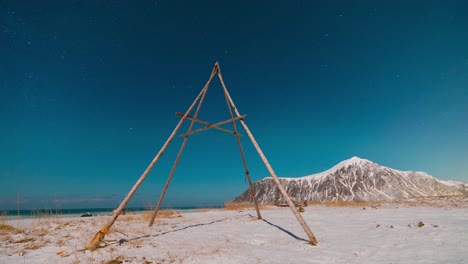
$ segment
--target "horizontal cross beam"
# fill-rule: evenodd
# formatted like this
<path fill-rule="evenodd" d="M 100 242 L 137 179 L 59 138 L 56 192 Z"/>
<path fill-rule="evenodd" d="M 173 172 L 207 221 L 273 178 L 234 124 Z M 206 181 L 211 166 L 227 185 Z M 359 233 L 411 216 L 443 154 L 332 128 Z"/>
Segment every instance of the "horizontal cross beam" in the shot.
<path fill-rule="evenodd" d="M 198 119 L 193 117 L 189 115 L 187 115 L 186 119 L 191 120 L 207 126 L 214 125 L 210 123 L 209 122 Z M 235 132 L 227 129 L 225 129 L 221 127 L 212 127 L 215 129 L 231 134 L 235 135 Z M 176 115 L 182 117 L 184 116 L 184 114 L 179 112 L 176 112 Z M 240 133 L 239 136 L 242 136 Z"/>
<path fill-rule="evenodd" d="M 187 133 L 179 135 L 179 137 L 186 137 L 203 131 L 207 130 L 211 128 L 215 128 L 225 124 L 230 123 L 230 122 L 244 119 L 246 116 L 247 115 L 242 115 L 235 118 L 219 122 L 215 124 L 206 125 L 205 127 L 195 130 L 194 130 L 189 133 Z"/>

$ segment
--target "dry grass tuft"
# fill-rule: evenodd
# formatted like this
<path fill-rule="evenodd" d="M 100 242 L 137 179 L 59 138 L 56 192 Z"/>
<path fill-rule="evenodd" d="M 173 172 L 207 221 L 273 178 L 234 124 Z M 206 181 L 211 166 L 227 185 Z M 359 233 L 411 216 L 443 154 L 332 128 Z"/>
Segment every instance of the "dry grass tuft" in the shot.
<path fill-rule="evenodd" d="M 29 245 L 24 248 L 26 250 L 36 250 L 43 247 L 47 244 L 45 241 L 41 241 L 43 242 L 36 242 Z"/>
<path fill-rule="evenodd" d="M 9 225 L 5 224 L 0 224 L 0 233 L 10 233 L 17 234 L 21 233 L 21 230 L 18 229 Z"/>
<path fill-rule="evenodd" d="M 103 263 L 106 264 L 120 264 L 124 262 L 122 260 L 114 259 L 112 260 L 110 260 Z"/>
<path fill-rule="evenodd" d="M 125 221 L 123 222 L 132 221 L 148 221 L 151 219 L 153 212 L 148 212 L 146 213 L 134 215 L 123 215 L 118 218 L 119 221 Z M 179 212 L 172 210 L 160 210 L 162 211 L 158 211 L 158 213 L 156 217 L 156 219 L 163 218 L 173 218 L 182 217 L 182 216 Z"/>
<path fill-rule="evenodd" d="M 49 234 L 49 231 L 48 231 L 44 229 L 39 229 L 41 230 L 34 231 L 34 234 L 40 237 L 43 237 Z"/>
<path fill-rule="evenodd" d="M 179 212 L 172 210 L 166 210 L 164 211 L 160 211 L 157 216 L 163 218 L 172 218 L 181 217 L 181 214 Z"/>
<path fill-rule="evenodd" d="M 0 214 L 0 225 L 5 224 L 6 224 L 6 219 L 7 213 L 6 211 L 2 211 Z"/>
<path fill-rule="evenodd" d="M 156 219 L 161 218 L 173 218 L 182 217 L 182 216 L 179 212 L 172 210 L 161 210 L 163 211 L 158 211 L 156 218 Z M 153 212 L 151 212 L 142 215 L 142 220 L 147 221 L 148 221 L 151 219 Z"/>
<path fill-rule="evenodd" d="M 7 235 L 4 237 L 3 236 L 3 241 L 5 241 L 9 243 L 13 243 L 14 241 L 14 240 L 11 236 Z"/>
<path fill-rule="evenodd" d="M 359 201 L 361 202 L 353 201 L 324 201 L 320 202 L 316 201 L 309 201 L 307 206 L 322 205 L 334 207 L 371 207 L 375 208 L 381 206 L 381 202 L 373 202 Z"/>
<path fill-rule="evenodd" d="M 22 239 L 21 239 L 17 241 L 14 242 L 16 243 L 25 243 L 30 242 L 36 240 L 33 238 L 24 238 Z"/>
<path fill-rule="evenodd" d="M 106 264 L 119 264 L 124 262 L 124 258 L 123 256 L 119 256 L 117 257 L 112 259 L 105 262 L 103 263 Z"/>
<path fill-rule="evenodd" d="M 247 202 L 238 203 L 232 202 L 226 202 L 225 205 L 225 209 L 228 210 L 238 210 L 249 209 L 254 208 L 254 205 Z"/>
<path fill-rule="evenodd" d="M 118 219 L 118 221 L 134 221 L 136 220 L 138 216 L 134 215 L 121 215 Z"/>

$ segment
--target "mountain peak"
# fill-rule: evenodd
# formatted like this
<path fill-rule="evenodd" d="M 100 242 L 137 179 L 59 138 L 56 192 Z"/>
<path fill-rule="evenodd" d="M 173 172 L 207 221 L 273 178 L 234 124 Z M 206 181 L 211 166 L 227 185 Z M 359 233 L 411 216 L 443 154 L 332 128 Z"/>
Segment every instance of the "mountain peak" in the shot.
<path fill-rule="evenodd" d="M 349 159 L 343 161 L 337 164 L 336 166 L 343 167 L 356 164 L 360 165 L 362 164 L 369 163 L 373 163 L 372 161 L 365 159 L 360 158 L 356 156 L 354 156 Z"/>
<path fill-rule="evenodd" d="M 358 161 L 365 160 L 361 158 L 356 156 L 354 156 L 349 159 L 347 160 L 350 161 Z"/>
<path fill-rule="evenodd" d="M 372 161 L 365 159 L 360 158 L 356 156 L 354 156 L 349 159 L 342 161 L 337 164 L 330 169 L 325 172 L 330 172 L 334 171 L 350 166 L 361 166 L 365 165 L 374 164 Z"/>
<path fill-rule="evenodd" d="M 374 164 L 372 161 L 365 159 L 360 158 L 356 156 L 354 156 L 349 159 L 342 161 L 331 168 L 325 171 L 318 173 L 302 177 L 305 178 L 309 178 L 322 179 L 327 176 L 334 172 L 346 167 L 355 165 L 360 166 L 367 164 Z"/>

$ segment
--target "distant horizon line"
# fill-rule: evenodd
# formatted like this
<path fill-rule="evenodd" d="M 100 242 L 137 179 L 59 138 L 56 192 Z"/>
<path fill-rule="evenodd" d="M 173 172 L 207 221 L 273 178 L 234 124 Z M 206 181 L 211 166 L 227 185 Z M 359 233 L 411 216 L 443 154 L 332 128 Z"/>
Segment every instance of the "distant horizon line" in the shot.
<path fill-rule="evenodd" d="M 117 208 L 115 207 L 83 207 L 81 208 L 75 208 L 53 209 L 49 208 L 37 209 L 22 209 L 18 210 L 16 209 L 0 209 L 0 216 L 14 216 L 19 214 L 20 216 L 31 215 L 36 215 L 40 216 L 47 215 L 59 215 L 78 214 L 86 212 L 102 213 L 106 213 L 111 212 Z M 225 205 L 198 205 L 194 206 L 162 206 L 161 209 L 164 210 L 188 210 L 210 208 L 223 208 Z M 150 211 L 154 211 L 154 208 L 140 207 L 129 207 L 124 209 L 127 212 Z"/>

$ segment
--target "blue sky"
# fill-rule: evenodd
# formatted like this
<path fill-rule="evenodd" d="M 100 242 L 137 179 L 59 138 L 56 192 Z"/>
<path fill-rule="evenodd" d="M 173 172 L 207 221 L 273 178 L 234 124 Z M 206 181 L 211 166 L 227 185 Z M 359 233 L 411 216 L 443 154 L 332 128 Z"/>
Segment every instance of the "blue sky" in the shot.
<path fill-rule="evenodd" d="M 236 104 L 279 177 L 303 176 L 325 170 L 343 160 L 356 155 L 396 169 L 424 171 L 438 178 L 468 181 L 468 4 L 464 1 L 267 1 L 238 1 L 227 3 L 214 1 L 0 1 L 0 209 L 15 209 L 18 191 L 24 208 L 115 207 L 120 202 L 161 147 L 179 120 L 174 113 L 185 111 L 206 82 L 214 64 L 218 59 L 227 86 Z M 218 205 L 235 197 L 248 187 L 234 136 L 217 131 L 206 131 L 190 138 L 165 200 L 165 206 L 196 205 Z M 177 137 L 132 200 L 130 206 L 155 204 L 182 140 Z M 199 117 L 213 123 L 229 117 L 219 82 L 214 79 Z M 242 140 L 253 181 L 266 177 L 268 173 L 247 137 L 243 135 Z"/>

